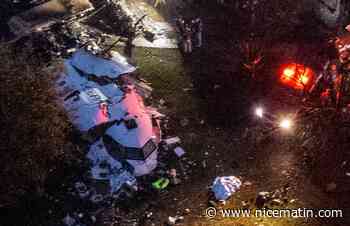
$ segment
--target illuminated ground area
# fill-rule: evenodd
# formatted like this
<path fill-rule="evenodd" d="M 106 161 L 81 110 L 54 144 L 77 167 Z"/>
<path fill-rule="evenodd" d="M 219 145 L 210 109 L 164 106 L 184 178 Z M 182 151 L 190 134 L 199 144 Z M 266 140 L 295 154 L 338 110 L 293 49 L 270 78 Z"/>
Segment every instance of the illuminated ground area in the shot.
<path fill-rule="evenodd" d="M 196 90 L 191 85 L 191 80 L 186 68 L 183 68 L 181 54 L 175 50 L 164 50 L 136 49 L 136 60 L 144 77 L 151 82 L 154 89 L 154 100 L 156 104 L 160 98 L 165 99 L 165 107 L 161 110 L 170 116 L 168 134 L 176 133 L 181 137 L 188 155 L 188 161 L 192 161 L 192 165 L 188 171 L 189 179 L 184 181 L 181 185 L 172 188 L 153 203 L 157 206 L 152 210 L 157 219 L 163 219 L 176 214 L 185 214 L 185 225 L 231 225 L 235 224 L 240 225 L 324 225 L 324 221 L 318 222 L 319 219 L 261 219 L 249 218 L 208 220 L 203 216 L 203 212 L 207 207 L 208 196 L 206 187 L 211 184 L 214 178 L 219 175 L 229 175 L 242 176 L 243 181 L 250 181 L 252 185 L 245 186 L 236 194 L 224 208 L 233 207 L 237 208 L 242 206 L 241 201 L 250 201 L 254 200 L 258 191 L 273 191 L 287 186 L 289 190 L 285 197 L 291 203 L 280 206 L 278 208 L 298 207 L 305 208 L 330 208 L 339 206 L 334 196 L 325 193 L 323 188 L 313 185 L 308 174 L 302 165 L 302 152 L 299 144 L 289 139 L 277 135 L 277 139 L 268 139 L 261 142 L 255 140 L 255 133 L 259 133 L 259 129 L 249 126 L 250 136 L 244 132 L 247 125 L 238 124 L 230 128 L 224 128 L 207 123 L 208 117 L 215 117 L 215 115 L 208 115 L 201 109 L 205 101 L 198 97 Z M 271 100 L 270 106 L 282 106 L 283 102 Z M 189 119 L 189 124 L 184 127 L 179 124 L 185 118 Z M 186 207 L 191 210 L 190 214 L 185 213 Z M 251 202 L 249 208 L 255 208 Z M 344 218 L 337 221 L 344 222 Z M 202 165 L 205 160 L 205 169 Z"/>

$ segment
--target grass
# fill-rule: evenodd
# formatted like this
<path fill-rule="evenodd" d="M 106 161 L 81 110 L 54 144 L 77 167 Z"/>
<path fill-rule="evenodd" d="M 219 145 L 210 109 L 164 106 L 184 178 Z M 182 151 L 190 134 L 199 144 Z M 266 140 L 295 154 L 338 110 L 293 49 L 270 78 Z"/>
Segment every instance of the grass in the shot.
<path fill-rule="evenodd" d="M 191 79 L 186 73 L 186 70 L 183 64 L 183 60 L 181 55 L 177 49 L 158 49 L 136 48 L 134 53 L 136 62 L 139 68 L 139 71 L 143 78 L 150 82 L 153 89 L 154 102 L 161 99 L 165 100 L 166 112 L 172 115 L 180 115 L 186 117 L 194 117 L 191 115 L 198 115 L 199 108 L 198 101 L 193 94 L 193 89 Z"/>

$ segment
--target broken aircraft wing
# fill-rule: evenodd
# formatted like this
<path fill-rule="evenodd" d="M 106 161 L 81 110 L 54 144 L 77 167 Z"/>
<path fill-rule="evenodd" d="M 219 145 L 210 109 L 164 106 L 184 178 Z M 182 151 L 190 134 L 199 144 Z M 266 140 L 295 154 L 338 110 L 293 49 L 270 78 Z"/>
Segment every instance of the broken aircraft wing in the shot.
<path fill-rule="evenodd" d="M 113 59 L 105 59 L 94 55 L 89 53 L 84 50 L 80 49 L 73 55 L 71 61 L 72 65 L 85 73 L 93 75 L 100 77 L 105 76 L 114 79 L 118 78 L 120 75 L 130 73 L 135 71 L 136 69 L 135 67 L 129 64 L 123 56 L 114 54 Z"/>

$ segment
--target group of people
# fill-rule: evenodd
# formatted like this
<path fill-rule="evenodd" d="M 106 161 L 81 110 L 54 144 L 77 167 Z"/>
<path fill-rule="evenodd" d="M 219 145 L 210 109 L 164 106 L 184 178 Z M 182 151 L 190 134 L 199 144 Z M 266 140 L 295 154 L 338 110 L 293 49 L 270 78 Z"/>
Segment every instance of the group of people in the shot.
<path fill-rule="evenodd" d="M 187 20 L 185 20 L 185 19 L 181 17 L 176 20 L 176 25 L 177 31 L 179 35 L 179 41 L 180 45 L 182 48 L 184 53 L 188 54 L 192 52 L 193 50 L 193 46 L 197 47 L 198 48 L 202 46 L 202 32 L 203 26 L 202 21 L 199 17 Z"/>
<path fill-rule="evenodd" d="M 350 91 L 350 44 L 348 38 L 336 38 L 334 42 L 337 53 L 337 58 L 333 59 L 329 61 L 325 64 L 323 72 L 319 75 L 314 84 L 310 90 L 310 94 L 319 87 L 321 90 L 321 102 L 323 106 L 332 106 L 341 107 L 344 103 L 344 98 L 348 98 Z M 346 30 L 350 32 L 350 25 L 346 26 Z M 347 33 L 346 36 L 350 36 Z"/>
<path fill-rule="evenodd" d="M 310 89 L 310 93 L 312 93 L 315 89 L 319 88 L 321 92 L 320 94 L 321 102 L 323 106 L 336 106 L 339 101 L 339 96 L 340 80 L 339 66 L 337 62 L 335 61 L 328 61 L 324 67 L 324 71 L 320 74 L 315 83 Z"/>

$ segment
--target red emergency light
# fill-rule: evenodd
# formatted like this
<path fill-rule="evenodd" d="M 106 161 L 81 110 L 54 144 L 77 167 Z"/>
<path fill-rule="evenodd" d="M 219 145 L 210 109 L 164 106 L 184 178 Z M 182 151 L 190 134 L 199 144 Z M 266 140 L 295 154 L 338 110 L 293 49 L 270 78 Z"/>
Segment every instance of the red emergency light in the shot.
<path fill-rule="evenodd" d="M 314 78 L 314 73 L 310 68 L 300 64 L 294 63 L 290 64 L 289 64 L 284 67 L 280 78 L 281 82 L 286 85 L 295 89 L 305 89 L 309 88 Z"/>

